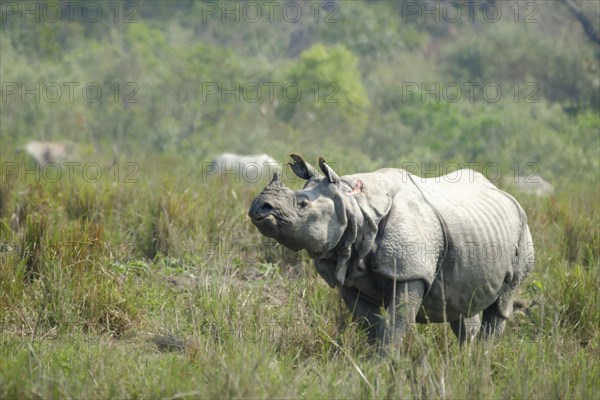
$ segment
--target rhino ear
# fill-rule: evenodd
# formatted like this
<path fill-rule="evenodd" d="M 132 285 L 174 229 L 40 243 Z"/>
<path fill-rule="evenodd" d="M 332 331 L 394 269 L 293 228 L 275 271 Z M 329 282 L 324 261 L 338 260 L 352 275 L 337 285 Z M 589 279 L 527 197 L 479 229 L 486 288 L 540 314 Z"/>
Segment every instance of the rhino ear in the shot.
<path fill-rule="evenodd" d="M 319 165 L 321 170 L 325 175 L 329 181 L 330 182 L 336 184 L 339 182 L 339 177 L 332 168 L 328 166 L 325 160 L 321 157 L 319 159 Z"/>
<path fill-rule="evenodd" d="M 289 164 L 295 174 L 299 177 L 305 180 L 309 180 L 317 175 L 317 171 L 300 156 L 296 154 L 289 154 L 294 161 L 295 162 Z"/>

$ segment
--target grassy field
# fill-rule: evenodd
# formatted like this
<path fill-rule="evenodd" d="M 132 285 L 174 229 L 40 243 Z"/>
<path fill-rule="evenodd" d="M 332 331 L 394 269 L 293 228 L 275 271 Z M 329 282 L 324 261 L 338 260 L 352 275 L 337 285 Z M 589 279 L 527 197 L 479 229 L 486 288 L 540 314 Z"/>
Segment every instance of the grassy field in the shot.
<path fill-rule="evenodd" d="M 107 169 L 99 182 L 85 181 L 76 169 L 72 183 L 65 179 L 55 182 L 3 173 L 0 284 L 1 345 L 0 370 L 0 398 L 115 398 L 150 397 L 177 398 L 257 398 L 598 398 L 600 386 L 599 206 L 593 188 L 576 196 L 559 193 L 544 199 L 519 196 L 527 212 L 537 251 L 536 267 L 521 289 L 519 306 L 499 344 L 473 343 L 460 350 L 450 330 L 441 325 L 420 326 L 395 353 L 381 360 L 367 344 L 364 334 L 351 321 L 336 292 L 325 285 L 304 253 L 292 253 L 259 236 L 246 216 L 250 201 L 263 185 L 203 178 L 171 160 L 160 160 L 172 167 L 159 172 L 156 160 L 143 161 L 133 183 L 117 182 Z M 26 168 L 21 159 L 13 158 L 16 165 Z"/>

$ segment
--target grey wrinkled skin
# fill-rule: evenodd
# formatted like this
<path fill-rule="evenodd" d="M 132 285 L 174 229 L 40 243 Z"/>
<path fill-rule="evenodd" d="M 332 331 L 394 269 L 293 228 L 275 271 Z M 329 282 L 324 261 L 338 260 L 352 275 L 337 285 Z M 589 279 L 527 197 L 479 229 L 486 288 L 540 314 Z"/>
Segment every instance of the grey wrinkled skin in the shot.
<path fill-rule="evenodd" d="M 500 337 L 512 311 L 514 293 L 533 265 L 534 251 L 525 213 L 513 197 L 498 189 L 479 173 L 468 169 L 457 171 L 443 177 L 424 179 L 401 169 L 386 168 L 370 173 L 361 173 L 339 177 L 322 158 L 318 161 L 322 176 L 298 155 L 292 155 L 291 168 L 297 176 L 307 181 L 303 189 L 295 192 L 285 186 L 276 172 L 271 182 L 252 202 L 249 213 L 252 222 L 262 234 L 296 251 L 304 248 L 315 261 L 316 270 L 330 286 L 339 288 L 341 297 L 356 319 L 364 323 L 370 339 L 385 346 L 397 340 L 416 322 L 448 322 L 461 343 L 479 334 L 486 338 Z"/>

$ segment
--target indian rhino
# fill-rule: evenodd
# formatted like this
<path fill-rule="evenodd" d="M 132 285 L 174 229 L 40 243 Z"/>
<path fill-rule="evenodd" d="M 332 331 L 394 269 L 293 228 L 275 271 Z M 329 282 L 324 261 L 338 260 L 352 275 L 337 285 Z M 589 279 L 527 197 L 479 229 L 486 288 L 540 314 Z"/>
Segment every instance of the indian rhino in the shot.
<path fill-rule="evenodd" d="M 515 291 L 531 269 L 534 261 L 534 249 L 524 210 L 512 196 L 498 189 L 482 175 L 470 169 L 463 169 L 441 177 L 424 179 L 401 169 L 384 168 L 370 173 L 361 173 L 339 177 L 323 159 L 318 160 L 322 176 L 298 155 L 292 154 L 291 168 L 297 176 L 307 181 L 303 189 L 295 192 L 284 185 L 276 171 L 272 180 L 252 202 L 249 213 L 252 222 L 262 234 L 296 251 L 304 248 L 314 260 L 317 271 L 331 287 L 337 287 L 344 302 L 353 313 L 354 318 L 364 323 L 370 341 L 385 346 L 400 338 L 413 323 L 448 322 L 461 343 L 474 338 L 477 333 L 486 338 L 500 337 L 512 312 Z"/>
<path fill-rule="evenodd" d="M 34 140 L 27 143 L 22 149 L 26 151 L 39 165 L 40 169 L 49 164 L 65 161 L 70 157 L 73 157 L 75 152 L 76 146 L 74 143 L 51 142 L 39 141 Z"/>
<path fill-rule="evenodd" d="M 516 176 L 513 178 L 508 177 L 503 180 L 506 185 L 518 192 L 533 195 L 539 197 L 543 197 L 551 195 L 554 191 L 553 185 L 537 174 L 535 174 L 528 176 Z"/>
<path fill-rule="evenodd" d="M 256 182 L 265 176 L 269 176 L 272 171 L 277 170 L 278 166 L 277 161 L 265 154 L 247 155 L 240 155 L 232 153 L 224 153 L 217 156 L 212 162 L 209 170 L 211 174 L 220 173 L 222 178 L 226 179 L 228 175 L 234 174 L 236 179 L 241 178 L 252 182 Z"/>

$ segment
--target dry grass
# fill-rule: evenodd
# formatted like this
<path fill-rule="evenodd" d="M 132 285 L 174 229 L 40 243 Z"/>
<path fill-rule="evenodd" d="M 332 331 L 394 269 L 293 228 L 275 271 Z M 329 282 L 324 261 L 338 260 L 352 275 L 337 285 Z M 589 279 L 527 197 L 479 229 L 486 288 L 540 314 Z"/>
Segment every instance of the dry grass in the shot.
<path fill-rule="evenodd" d="M 600 283 L 597 252 L 598 205 L 582 197 L 571 203 L 567 197 L 555 197 L 543 202 L 533 198 L 523 198 L 540 255 L 533 273 L 522 289 L 523 306 L 511 320 L 507 335 L 496 345 L 474 343 L 461 350 L 441 326 L 420 326 L 392 356 L 381 360 L 367 344 L 365 336 L 350 319 L 336 294 L 319 279 L 306 255 L 292 254 L 259 236 L 246 219 L 246 207 L 261 185 L 225 184 L 215 181 L 186 185 L 170 183 L 157 187 L 156 182 L 128 186 L 81 182 L 54 184 L 16 181 L 2 188 L 6 210 L 16 210 L 19 222 L 10 229 L 9 212 L 3 214 L 0 310 L 3 325 L 0 397 L 278 397 L 457 398 L 588 398 L 597 395 L 600 372 L 600 300 L 596 291 Z"/>

